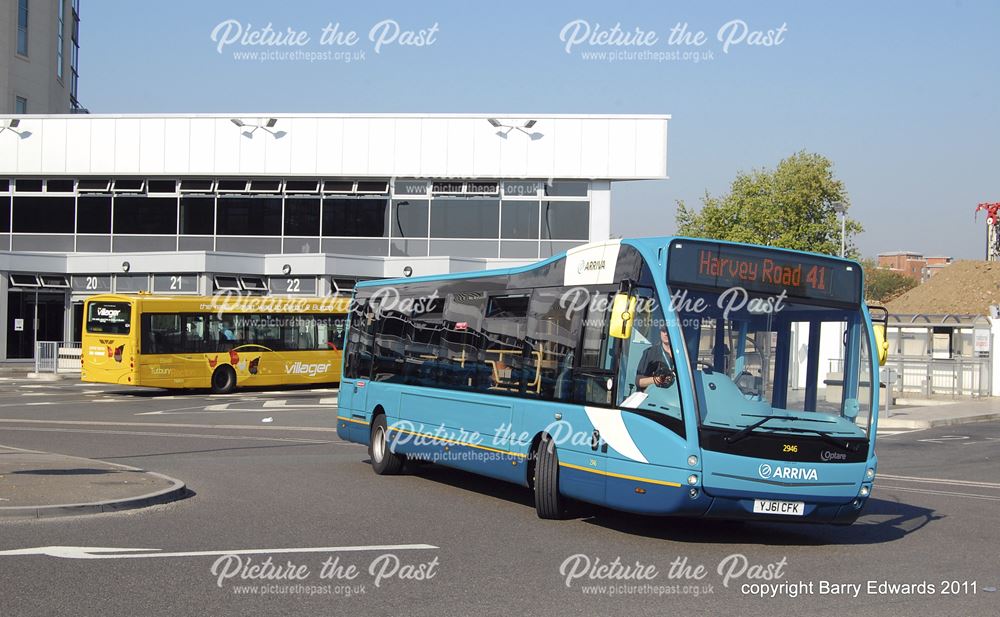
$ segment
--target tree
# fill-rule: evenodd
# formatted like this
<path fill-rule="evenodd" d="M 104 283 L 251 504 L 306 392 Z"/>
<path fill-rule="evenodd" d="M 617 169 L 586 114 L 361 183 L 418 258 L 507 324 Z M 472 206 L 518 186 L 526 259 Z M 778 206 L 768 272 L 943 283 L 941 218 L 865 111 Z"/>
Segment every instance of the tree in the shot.
<path fill-rule="evenodd" d="M 728 194 L 716 197 L 705 193 L 700 211 L 688 208 L 683 201 L 678 201 L 677 221 L 679 233 L 683 235 L 750 243 L 837 255 L 841 252 L 841 224 L 832 204 L 840 202 L 847 206 L 849 202 L 844 184 L 833 176 L 832 161 L 818 154 L 801 151 L 779 162 L 775 170 L 760 169 L 750 173 L 740 172 L 732 183 Z M 858 253 L 849 238 L 864 230 L 859 222 L 848 218 L 846 222 L 847 256 L 854 256 Z"/>
<path fill-rule="evenodd" d="M 864 270 L 865 286 L 865 291 L 864 295 L 867 300 L 882 303 L 888 303 L 918 285 L 917 281 L 901 273 L 884 268 L 880 268 L 874 260 L 866 259 L 861 262 Z"/>

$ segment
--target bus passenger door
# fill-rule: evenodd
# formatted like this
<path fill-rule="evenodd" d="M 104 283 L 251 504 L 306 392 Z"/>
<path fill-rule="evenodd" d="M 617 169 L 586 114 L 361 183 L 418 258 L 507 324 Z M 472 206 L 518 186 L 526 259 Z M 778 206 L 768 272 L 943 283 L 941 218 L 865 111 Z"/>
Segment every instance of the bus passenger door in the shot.
<path fill-rule="evenodd" d="M 573 406 L 573 412 L 581 416 L 565 418 L 572 429 L 573 438 L 559 445 L 560 462 L 564 465 L 560 473 L 561 491 L 568 496 L 595 503 L 605 503 L 606 497 L 608 444 L 605 432 L 620 419 L 620 411 L 614 408 L 615 372 L 617 340 L 608 335 L 609 318 L 611 306 L 610 295 L 602 292 L 598 297 L 598 301 L 590 303 L 583 322 L 582 333 L 573 381 L 573 400 L 584 407 Z"/>
<path fill-rule="evenodd" d="M 367 303 L 362 301 L 352 305 L 349 328 L 345 338 L 343 368 L 338 397 L 338 416 L 343 419 L 338 420 L 338 436 L 346 429 L 348 440 L 360 442 L 367 442 L 369 429 L 367 400 L 368 384 L 371 372 L 373 340 L 372 328 L 374 322 Z"/>

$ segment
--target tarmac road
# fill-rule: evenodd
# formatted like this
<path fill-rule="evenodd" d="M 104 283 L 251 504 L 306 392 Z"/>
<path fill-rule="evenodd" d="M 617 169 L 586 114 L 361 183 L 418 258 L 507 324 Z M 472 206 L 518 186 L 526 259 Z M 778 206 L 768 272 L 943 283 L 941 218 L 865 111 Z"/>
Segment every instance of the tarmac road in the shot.
<path fill-rule="evenodd" d="M 299 390 L 238 393 L 233 395 L 177 394 L 64 382 L 48 383 L 0 381 L 0 444 L 137 466 L 184 480 L 195 495 L 179 502 L 130 512 L 34 521 L 0 520 L 0 615 L 148 615 L 359 614 L 442 615 L 722 613 L 772 615 L 972 615 L 1000 613 L 1000 568 L 995 560 L 1000 542 L 1000 421 L 896 433 L 879 438 L 880 467 L 873 497 L 859 522 L 849 527 L 730 523 L 639 517 L 576 504 L 565 521 L 538 520 L 527 490 L 429 464 L 397 477 L 375 477 L 363 447 L 339 441 L 335 434 L 336 392 Z M 591 580 L 586 573 L 602 571 L 628 580 Z M 40 547 L 90 547 L 35 550 Z"/>

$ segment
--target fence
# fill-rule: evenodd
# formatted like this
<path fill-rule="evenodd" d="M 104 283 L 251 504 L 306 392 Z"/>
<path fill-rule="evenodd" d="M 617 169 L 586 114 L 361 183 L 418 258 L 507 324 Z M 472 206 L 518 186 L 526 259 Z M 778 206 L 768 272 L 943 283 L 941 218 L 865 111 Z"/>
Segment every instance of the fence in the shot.
<path fill-rule="evenodd" d="M 81 373 L 81 343 L 68 341 L 36 341 L 35 350 L 35 373 Z"/>
<path fill-rule="evenodd" d="M 892 370 L 894 379 L 890 385 L 892 397 L 914 398 L 957 397 L 991 397 L 991 379 L 992 371 L 990 358 L 965 358 L 939 359 L 890 356 L 885 368 Z M 842 360 L 834 359 L 830 361 L 830 370 L 832 374 L 840 374 Z"/>

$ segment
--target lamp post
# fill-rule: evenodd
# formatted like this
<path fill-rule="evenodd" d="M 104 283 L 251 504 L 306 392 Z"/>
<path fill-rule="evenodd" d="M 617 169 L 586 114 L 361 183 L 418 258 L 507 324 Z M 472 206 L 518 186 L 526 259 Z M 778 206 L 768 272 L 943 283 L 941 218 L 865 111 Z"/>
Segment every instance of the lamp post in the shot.
<path fill-rule="evenodd" d="M 834 211 L 840 215 L 841 219 L 841 242 L 840 257 L 843 258 L 846 254 L 846 219 L 847 205 L 842 202 L 838 201 L 831 204 Z"/>

